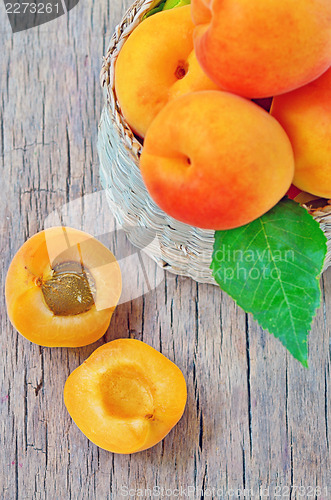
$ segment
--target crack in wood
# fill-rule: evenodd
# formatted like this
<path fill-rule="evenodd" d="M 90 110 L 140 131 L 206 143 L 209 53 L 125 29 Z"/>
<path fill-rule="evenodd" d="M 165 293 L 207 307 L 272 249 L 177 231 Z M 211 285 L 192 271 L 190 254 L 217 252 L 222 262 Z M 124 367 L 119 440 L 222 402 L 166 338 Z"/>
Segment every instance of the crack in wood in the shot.
<path fill-rule="evenodd" d="M 43 380 L 41 379 L 37 386 L 36 386 L 34 390 L 35 390 L 35 395 L 38 396 L 39 392 L 41 389 L 43 385 Z"/>
<path fill-rule="evenodd" d="M 202 452 L 203 444 L 203 431 L 204 433 L 203 424 L 203 413 L 204 412 L 200 411 L 199 426 L 199 449 L 200 453 Z"/>
<path fill-rule="evenodd" d="M 327 373 L 327 369 L 326 367 L 324 374 L 324 408 L 325 428 L 325 433 L 327 449 L 329 449 L 329 434 L 328 415 L 328 390 Z"/>
<path fill-rule="evenodd" d="M 253 443 L 252 434 L 252 416 L 251 393 L 251 379 L 250 356 L 250 349 L 249 332 L 248 315 L 249 314 L 245 313 L 245 324 L 246 346 L 247 371 L 247 394 L 248 416 L 249 439 L 250 447 L 250 456 L 252 459 L 252 441 Z"/>
<path fill-rule="evenodd" d="M 290 452 L 290 485 L 289 500 L 292 500 L 293 487 L 294 481 L 294 474 L 293 455 L 293 442 L 292 431 L 291 433 Z"/>

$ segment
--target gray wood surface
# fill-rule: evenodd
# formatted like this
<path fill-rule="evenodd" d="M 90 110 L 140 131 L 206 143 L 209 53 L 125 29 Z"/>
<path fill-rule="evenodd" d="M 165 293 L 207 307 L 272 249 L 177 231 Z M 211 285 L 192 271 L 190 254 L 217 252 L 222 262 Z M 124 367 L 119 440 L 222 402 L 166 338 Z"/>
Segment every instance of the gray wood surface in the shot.
<path fill-rule="evenodd" d="M 1 412 L 0 443 L 0 498 L 5 499 L 123 499 L 130 488 L 130 498 L 157 498 L 155 487 L 163 488 L 164 498 L 176 498 L 177 492 L 183 498 L 222 498 L 331 498 L 330 456 L 331 432 L 330 335 L 331 303 L 331 268 L 322 278 L 323 303 L 314 321 L 310 339 L 310 367 L 307 371 L 291 358 L 274 338 L 264 332 L 227 296 L 214 287 L 159 272 L 152 261 L 144 257 L 125 282 L 126 295 L 143 286 L 146 272 L 151 290 L 143 296 L 121 304 L 117 309 L 106 336 L 94 345 L 79 349 L 41 348 L 26 341 L 10 325 L 5 312 L 4 292 L 1 296 L 0 405 Z M 118 0 L 99 2 L 84 0 L 68 14 L 40 27 L 13 35 L 2 2 L 0 6 L 1 55 L 0 60 L 1 265 L 2 289 L 9 264 L 14 254 L 27 238 L 43 228 L 49 214 L 100 235 L 119 258 L 135 251 L 121 233 L 112 231 L 112 217 L 102 197 L 90 197 L 87 208 L 81 196 L 100 191 L 96 145 L 98 121 L 104 101 L 98 80 L 103 54 L 115 25 L 119 22 L 130 2 Z M 175 361 L 184 373 L 188 387 L 188 402 L 183 418 L 163 442 L 149 450 L 129 456 L 114 455 L 98 448 L 86 439 L 72 422 L 63 404 L 63 387 L 67 377 L 96 347 L 109 340 L 129 336 L 144 340 Z M 269 488 L 269 496 L 260 494 L 259 487 Z M 75 199 L 77 205 L 63 206 Z"/>

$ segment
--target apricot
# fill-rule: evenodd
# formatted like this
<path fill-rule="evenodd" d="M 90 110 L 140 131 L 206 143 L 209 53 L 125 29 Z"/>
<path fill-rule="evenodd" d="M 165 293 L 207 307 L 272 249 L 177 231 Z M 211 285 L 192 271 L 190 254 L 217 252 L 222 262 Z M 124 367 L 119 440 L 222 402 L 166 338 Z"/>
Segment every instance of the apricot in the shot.
<path fill-rule="evenodd" d="M 83 346 L 96 341 L 106 332 L 121 293 L 121 274 L 119 266 L 113 254 L 104 245 L 87 233 L 68 227 L 53 227 L 37 233 L 25 242 L 15 255 L 8 270 L 5 289 L 6 302 L 9 319 L 18 332 L 30 341 L 43 346 L 59 346 L 74 347 Z"/>
<path fill-rule="evenodd" d="M 96 445 L 106 450 L 116 453 L 133 453 L 152 447 L 164 438 L 182 416 L 186 404 L 187 394 L 185 379 L 179 368 L 162 354 L 143 342 L 133 339 L 118 339 L 103 345 L 94 351 L 88 359 L 70 374 L 64 388 L 64 401 L 70 415 L 81 431 Z"/>
<path fill-rule="evenodd" d="M 192 0 L 192 17 L 196 27 L 194 31 L 194 46 L 198 60 L 208 76 L 224 89 L 245 97 L 260 98 L 281 94 L 306 84 L 320 76 L 331 64 L 331 0 L 302 0 L 298 1 L 260 0 Z"/>
<path fill-rule="evenodd" d="M 304 87 L 275 98 L 272 105 L 271 113 L 281 124 L 289 136 L 294 152 L 295 162 L 294 185 L 302 190 L 324 198 L 331 198 L 331 68 L 319 78 Z"/>
<path fill-rule="evenodd" d="M 288 137 L 278 122 L 259 106 L 250 101 L 226 92 L 209 90 L 186 94 L 168 103 L 154 119 L 146 134 L 140 165 L 143 178 L 150 194 L 158 206 L 175 219 L 201 228 L 212 229 L 229 229 L 243 225 L 257 218 L 270 209 L 285 195 L 292 181 L 294 169 L 293 151 Z"/>
<path fill-rule="evenodd" d="M 152 120 L 168 101 L 187 92 L 205 89 L 214 89 L 219 88 L 204 73 L 196 59 L 193 47 L 193 31 L 194 27 L 190 14 L 190 6 L 188 5 L 160 12 L 146 19 L 134 29 L 120 51 L 115 66 L 115 91 L 124 117 L 134 132 L 143 138 Z"/>

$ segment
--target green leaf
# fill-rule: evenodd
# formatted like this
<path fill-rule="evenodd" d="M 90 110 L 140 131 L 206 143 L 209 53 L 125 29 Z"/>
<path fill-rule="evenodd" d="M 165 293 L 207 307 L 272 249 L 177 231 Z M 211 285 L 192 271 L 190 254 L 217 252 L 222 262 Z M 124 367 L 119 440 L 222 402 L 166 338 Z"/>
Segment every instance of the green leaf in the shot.
<path fill-rule="evenodd" d="M 178 7 L 184 6 L 190 4 L 191 0 L 166 0 L 166 1 L 164 5 L 163 10 L 166 10 Z"/>
<path fill-rule="evenodd" d="M 161 0 L 161 1 L 156 3 L 154 7 L 143 16 L 143 19 L 147 19 L 146 18 L 151 16 L 156 13 L 162 11 L 164 6 L 166 2 L 166 0 Z"/>
<path fill-rule="evenodd" d="M 152 15 L 163 10 L 169 10 L 173 8 L 179 7 L 190 4 L 192 0 L 160 0 L 160 2 L 156 3 L 154 7 L 154 8 L 147 12 L 143 18 L 144 19 L 151 16 Z"/>
<path fill-rule="evenodd" d="M 278 338 L 294 357 L 307 367 L 308 352 L 307 339 L 313 318 L 320 303 L 320 291 L 319 280 L 326 252 L 326 238 L 318 223 L 311 217 L 307 211 L 294 201 L 284 198 L 269 212 L 247 225 L 231 230 L 215 232 L 215 242 L 211 268 L 215 279 L 222 289 L 230 295 L 246 312 L 250 312 L 262 327 Z"/>

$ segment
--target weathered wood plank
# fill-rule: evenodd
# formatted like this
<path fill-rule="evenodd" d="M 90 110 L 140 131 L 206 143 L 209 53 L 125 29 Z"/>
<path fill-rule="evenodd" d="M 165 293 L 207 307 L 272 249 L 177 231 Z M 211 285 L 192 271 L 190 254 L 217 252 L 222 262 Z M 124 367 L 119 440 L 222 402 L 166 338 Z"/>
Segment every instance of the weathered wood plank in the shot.
<path fill-rule="evenodd" d="M 118 306 L 106 336 L 94 345 L 79 349 L 50 349 L 34 346 L 17 334 L 7 321 L 3 293 L 1 299 L 1 380 L 0 469 L 1 497 L 5 499 L 103 499 L 119 499 L 127 487 L 136 488 L 196 488 L 190 498 L 201 498 L 201 489 L 218 488 L 225 498 L 231 498 L 229 489 L 252 490 L 239 498 L 259 498 L 258 488 L 270 486 L 270 498 L 275 498 L 275 488 L 295 485 L 331 487 L 330 439 L 331 413 L 330 365 L 331 269 L 323 277 L 323 304 L 315 319 L 310 340 L 310 370 L 305 370 L 289 357 L 275 339 L 264 332 L 234 304 L 232 300 L 215 287 L 197 284 L 190 280 L 160 273 L 152 261 L 142 256 L 152 291 Z M 98 80 L 102 56 L 114 27 L 130 3 L 118 0 L 96 3 L 82 2 L 66 16 L 33 30 L 12 35 L 4 11 L 0 19 L 0 29 L 3 48 L 0 63 L 0 157 L 2 177 L 0 249 L 2 286 L 12 256 L 27 237 L 42 229 L 47 215 L 57 209 L 65 222 L 98 233 L 119 257 L 135 250 L 109 223 L 112 214 L 99 196 L 65 209 L 64 204 L 100 189 L 96 148 L 97 126 L 103 102 Z M 160 350 L 181 367 L 188 383 L 188 403 L 182 420 L 164 441 L 150 450 L 130 456 L 114 455 L 98 448 L 88 441 L 71 421 L 64 407 L 62 393 L 66 378 L 96 347 L 109 340 L 129 336 L 141 339 Z M 131 270 L 131 280 L 126 280 L 128 294 L 143 284 L 144 274 L 141 266 Z"/>

